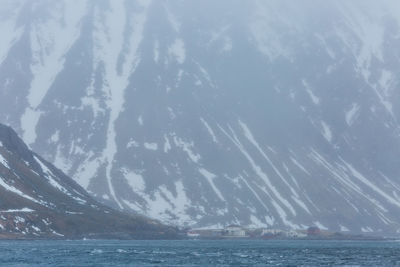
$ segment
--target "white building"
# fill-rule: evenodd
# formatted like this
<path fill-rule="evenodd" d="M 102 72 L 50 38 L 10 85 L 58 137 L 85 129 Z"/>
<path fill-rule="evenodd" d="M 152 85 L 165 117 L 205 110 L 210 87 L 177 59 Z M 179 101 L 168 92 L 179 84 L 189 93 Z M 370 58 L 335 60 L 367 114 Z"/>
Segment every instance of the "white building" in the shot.
<path fill-rule="evenodd" d="M 230 225 L 225 229 L 226 233 L 226 236 L 235 237 L 245 237 L 246 235 L 245 230 L 239 226 L 234 225 Z"/>
<path fill-rule="evenodd" d="M 294 238 L 303 238 L 307 236 L 306 234 L 300 232 L 294 231 L 290 231 L 288 232 L 287 233 L 287 237 Z"/>
<path fill-rule="evenodd" d="M 261 235 L 262 236 L 266 235 L 269 236 L 274 236 L 282 234 L 283 232 L 282 230 L 274 229 L 263 229 Z"/>
<path fill-rule="evenodd" d="M 274 237 L 278 236 L 292 238 L 302 238 L 307 236 L 306 234 L 296 231 L 293 230 L 287 231 L 276 229 L 263 229 L 261 235 L 263 237 Z"/>
<path fill-rule="evenodd" d="M 196 238 L 200 236 L 201 235 L 197 232 L 193 231 L 188 231 L 187 233 L 187 237 L 192 238 Z"/>

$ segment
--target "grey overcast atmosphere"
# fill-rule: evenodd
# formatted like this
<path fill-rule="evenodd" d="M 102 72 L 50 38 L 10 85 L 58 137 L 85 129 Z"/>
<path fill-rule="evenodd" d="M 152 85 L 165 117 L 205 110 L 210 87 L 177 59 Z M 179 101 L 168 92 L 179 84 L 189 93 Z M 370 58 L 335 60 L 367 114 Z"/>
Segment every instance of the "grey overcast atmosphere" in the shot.
<path fill-rule="evenodd" d="M 132 214 L 139 214 L 166 224 L 181 227 L 209 229 L 223 228 L 229 225 L 288 230 L 305 230 L 312 225 L 324 231 L 372 235 L 400 235 L 400 1 L 392 0 L 300 0 L 296 1 L 282 0 L 152 0 L 0 0 L 0 123 L 12 127 L 30 149 L 39 155 L 32 158 L 37 173 L 55 177 L 55 172 L 45 161 L 54 165 L 87 191 L 80 197 L 51 178 L 50 183 L 66 194 L 84 199 L 91 197 L 108 207 Z M 0 156 L 0 191 L 25 192 L 4 179 L 8 161 Z"/>

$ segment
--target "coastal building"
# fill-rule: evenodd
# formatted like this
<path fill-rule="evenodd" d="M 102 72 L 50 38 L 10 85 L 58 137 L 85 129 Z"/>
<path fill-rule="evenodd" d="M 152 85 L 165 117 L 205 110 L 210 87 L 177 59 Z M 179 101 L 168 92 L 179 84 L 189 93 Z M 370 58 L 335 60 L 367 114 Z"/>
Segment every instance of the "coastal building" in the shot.
<path fill-rule="evenodd" d="M 303 238 L 307 237 L 307 235 L 301 232 L 297 231 L 288 231 L 287 233 L 286 231 L 286 236 L 289 238 Z"/>
<path fill-rule="evenodd" d="M 261 235 L 262 238 L 270 239 L 268 238 L 303 238 L 307 236 L 307 235 L 301 232 L 293 230 L 286 231 L 278 229 L 263 229 L 260 235 Z"/>
<path fill-rule="evenodd" d="M 237 225 L 231 225 L 227 227 L 226 226 L 225 232 L 225 236 L 234 237 L 245 237 L 246 235 L 246 234 L 245 230 L 241 227 Z"/>
<path fill-rule="evenodd" d="M 280 235 L 284 232 L 282 230 L 276 229 L 263 229 L 261 233 L 261 236 L 265 236 L 266 237 L 271 236 L 275 236 Z"/>
<path fill-rule="evenodd" d="M 195 231 L 188 231 L 187 233 L 187 237 L 192 238 L 196 238 L 200 237 L 200 233 L 199 233 Z"/>

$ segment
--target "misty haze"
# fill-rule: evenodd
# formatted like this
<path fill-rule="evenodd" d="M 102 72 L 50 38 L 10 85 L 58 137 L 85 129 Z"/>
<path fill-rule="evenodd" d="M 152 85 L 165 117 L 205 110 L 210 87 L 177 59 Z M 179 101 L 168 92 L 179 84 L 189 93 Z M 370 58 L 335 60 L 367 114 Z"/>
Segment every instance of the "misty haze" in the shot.
<path fill-rule="evenodd" d="M 400 230 L 400 2 L 395 0 L 330 0 L 326 1 L 252 0 L 0 0 L 0 125 L 0 195 L 0 236 L 87 238 L 87 229 L 95 228 L 100 237 L 107 238 L 110 231 L 122 238 L 158 238 L 173 238 L 174 234 L 195 237 L 203 235 L 254 236 L 247 229 L 260 229 L 257 235 L 284 233 L 288 236 L 325 234 L 399 237 Z M 111 221 L 115 221 L 117 229 L 112 230 Z M 131 227 L 130 219 L 135 220 L 135 227 Z M 101 220 L 102 213 L 110 218 Z M 19 227 L 19 218 L 25 220 Z"/>

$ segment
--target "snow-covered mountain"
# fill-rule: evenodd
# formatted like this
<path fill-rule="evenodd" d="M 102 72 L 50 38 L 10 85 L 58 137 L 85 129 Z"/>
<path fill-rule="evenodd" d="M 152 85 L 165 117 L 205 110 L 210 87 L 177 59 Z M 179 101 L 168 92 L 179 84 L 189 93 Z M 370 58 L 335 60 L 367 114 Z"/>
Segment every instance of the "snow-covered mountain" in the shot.
<path fill-rule="evenodd" d="M 314 225 L 336 231 L 371 232 L 396 232 L 400 226 L 400 104 L 400 49 L 400 3 L 394 0 L 332 0 L 324 1 L 254 0 L 186 1 L 58 0 L 0 1 L 0 121 L 14 127 L 32 148 L 69 175 L 100 200 L 123 210 L 136 212 L 179 225 L 211 226 L 231 223 L 282 228 L 303 228 Z"/>
<path fill-rule="evenodd" d="M 84 237 L 95 238 L 167 238 L 176 237 L 176 230 L 162 225 L 158 222 L 139 216 L 130 216 L 114 210 L 93 200 L 83 188 L 52 165 L 28 149 L 28 148 L 12 129 L 0 124 L 0 239 L 7 238 L 80 238 Z"/>

